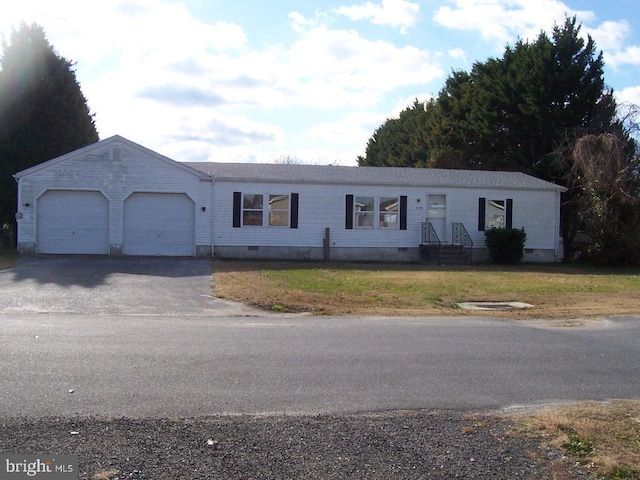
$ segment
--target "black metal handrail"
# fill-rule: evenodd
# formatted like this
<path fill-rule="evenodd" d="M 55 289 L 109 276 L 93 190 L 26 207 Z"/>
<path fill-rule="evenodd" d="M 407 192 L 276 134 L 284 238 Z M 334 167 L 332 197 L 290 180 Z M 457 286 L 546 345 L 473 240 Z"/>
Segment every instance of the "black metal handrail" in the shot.
<path fill-rule="evenodd" d="M 473 242 L 471 238 L 463 224 L 459 222 L 453 222 L 452 225 L 452 244 L 458 245 L 462 246 L 464 252 L 468 255 L 469 263 L 470 265 L 472 262 Z"/>
<path fill-rule="evenodd" d="M 440 246 L 441 242 L 431 222 L 422 222 L 422 245 L 429 245 Z"/>

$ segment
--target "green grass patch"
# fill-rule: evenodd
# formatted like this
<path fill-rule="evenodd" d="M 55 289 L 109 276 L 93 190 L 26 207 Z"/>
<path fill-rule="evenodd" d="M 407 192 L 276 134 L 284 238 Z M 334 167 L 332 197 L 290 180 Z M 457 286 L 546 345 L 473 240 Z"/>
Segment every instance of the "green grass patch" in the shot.
<path fill-rule="evenodd" d="M 265 261 L 259 262 L 216 260 L 213 265 L 216 282 L 216 295 L 260 306 L 281 305 L 292 311 L 311 311 L 327 314 L 385 314 L 402 315 L 452 313 L 458 314 L 457 303 L 472 301 L 520 301 L 536 305 L 534 315 L 556 317 L 586 315 L 614 315 L 640 312 L 640 269 L 597 269 L 588 267 L 557 265 L 525 265 L 509 266 L 477 265 L 451 268 L 427 266 L 422 264 L 344 263 Z M 523 311 L 516 315 L 528 315 Z"/>
<path fill-rule="evenodd" d="M 431 298 L 448 298 L 454 301 L 464 301 L 470 296 L 484 297 L 493 295 L 523 297 L 532 297 L 551 294 L 578 293 L 608 293 L 640 290 L 640 276 L 637 271 L 609 271 L 593 272 L 589 269 L 573 269 L 529 266 L 520 270 L 486 266 L 459 270 L 450 270 L 419 267 L 396 266 L 397 270 L 364 268 L 352 265 L 350 269 L 340 266 L 329 268 L 299 267 L 291 269 L 262 269 L 259 274 L 279 288 L 294 289 L 326 294 L 373 294 L 377 292 L 396 293 L 420 299 Z"/>

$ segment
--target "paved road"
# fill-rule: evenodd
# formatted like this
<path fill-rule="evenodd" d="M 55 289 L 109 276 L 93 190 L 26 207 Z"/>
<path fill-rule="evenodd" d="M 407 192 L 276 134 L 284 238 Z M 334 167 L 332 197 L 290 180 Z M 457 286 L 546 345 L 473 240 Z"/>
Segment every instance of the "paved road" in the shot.
<path fill-rule="evenodd" d="M 581 399 L 640 398 L 640 317 L 617 318 L 586 327 L 558 328 L 529 323 L 514 323 L 482 318 L 361 318 L 343 317 L 249 316 L 240 308 L 208 298 L 207 262 L 191 261 L 196 274 L 142 276 L 141 271 L 103 275 L 103 283 L 84 285 L 52 280 L 47 275 L 18 273 L 25 265 L 0 274 L 0 357 L 0 417 L 22 415 L 179 416 L 255 413 L 324 413 L 423 408 L 483 409 Z M 122 312 L 122 303 L 110 313 L 106 302 L 86 300 L 100 306 L 97 314 L 86 313 L 74 299 L 75 308 L 64 308 L 64 298 L 55 302 L 53 291 L 89 289 L 88 297 L 101 297 L 103 289 L 117 299 L 113 290 L 133 290 L 132 283 L 151 284 L 155 301 L 168 284 L 173 295 L 166 311 L 156 312 L 141 293 L 133 313 Z M 46 286 L 49 310 L 32 307 L 39 301 L 29 299 Z M 16 293 L 22 288 L 21 296 L 31 307 L 25 309 L 3 297 L 7 292 Z M 180 290 L 180 284 L 194 281 L 193 292 Z M 140 260 L 143 270 L 154 270 L 153 264 Z M 186 294 L 185 308 L 178 306 Z M 67 271 L 75 271 L 70 264 L 64 264 Z M 53 265 L 44 260 L 40 268 Z"/>

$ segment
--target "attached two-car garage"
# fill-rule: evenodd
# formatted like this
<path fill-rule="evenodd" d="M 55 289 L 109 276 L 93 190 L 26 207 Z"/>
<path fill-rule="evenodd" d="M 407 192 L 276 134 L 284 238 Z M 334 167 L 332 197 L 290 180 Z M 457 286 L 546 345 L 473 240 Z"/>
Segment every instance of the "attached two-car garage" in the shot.
<path fill-rule="evenodd" d="M 37 199 L 37 253 L 48 254 L 109 254 L 109 218 L 110 204 L 108 200 L 100 191 L 48 190 Z M 195 204 L 185 193 L 134 192 L 126 198 L 123 205 L 122 255 L 177 256 L 194 256 Z"/>
<path fill-rule="evenodd" d="M 166 256 L 188 256 L 209 257 L 213 249 L 213 178 L 210 174 L 171 159 L 117 135 L 14 174 L 18 184 L 18 250 L 24 254 L 68 254 Z"/>

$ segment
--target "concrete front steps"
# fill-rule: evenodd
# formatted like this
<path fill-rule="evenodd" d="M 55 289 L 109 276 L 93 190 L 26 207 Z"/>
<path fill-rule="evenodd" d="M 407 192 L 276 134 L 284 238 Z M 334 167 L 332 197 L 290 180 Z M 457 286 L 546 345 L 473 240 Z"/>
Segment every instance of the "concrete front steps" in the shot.
<path fill-rule="evenodd" d="M 468 252 L 465 252 L 463 247 L 460 245 L 420 245 L 421 258 L 426 263 L 434 265 L 450 266 L 459 265 L 467 265 L 471 263 Z"/>

